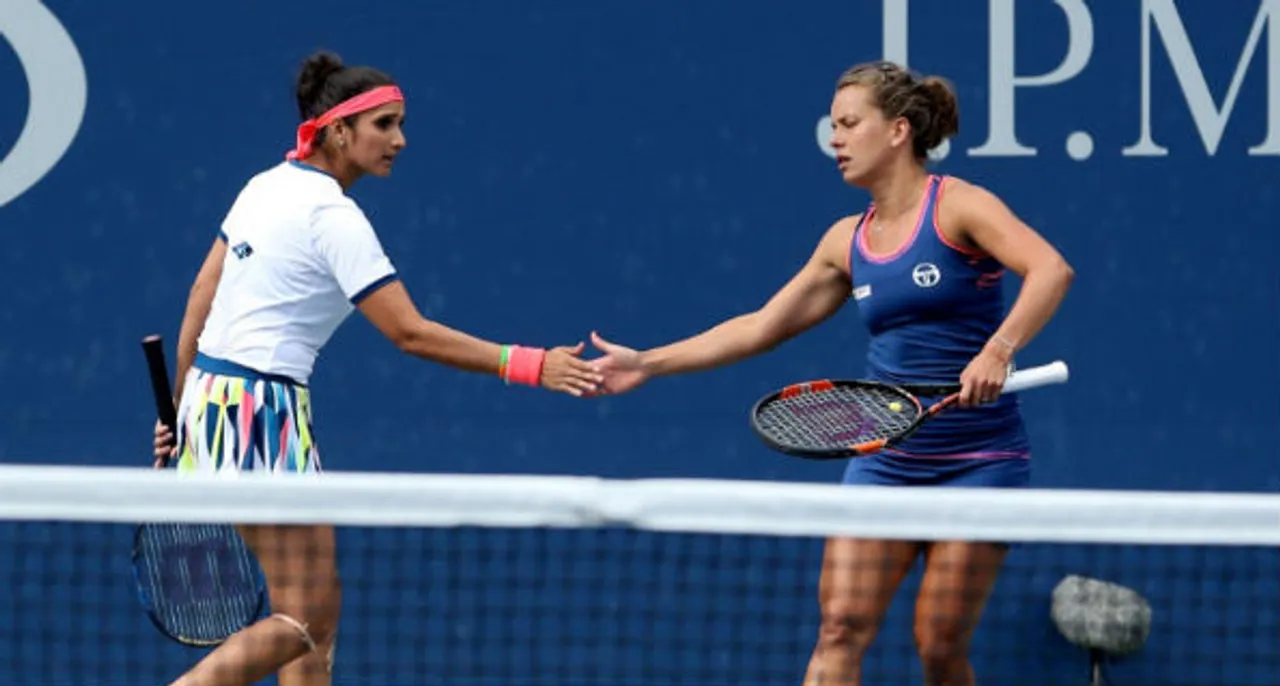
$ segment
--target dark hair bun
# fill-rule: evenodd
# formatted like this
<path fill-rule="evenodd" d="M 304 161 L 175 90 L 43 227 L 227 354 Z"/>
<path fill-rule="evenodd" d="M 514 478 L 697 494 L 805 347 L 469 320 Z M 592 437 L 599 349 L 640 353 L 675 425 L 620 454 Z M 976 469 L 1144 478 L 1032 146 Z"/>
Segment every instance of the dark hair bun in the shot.
<path fill-rule="evenodd" d="M 931 116 L 930 126 L 923 132 L 924 138 L 922 142 L 925 150 L 931 150 L 958 132 L 959 126 L 959 114 L 957 97 L 951 83 L 940 76 L 927 76 L 920 81 L 920 85 L 923 89 L 929 101 Z"/>
<path fill-rule="evenodd" d="M 317 103 L 321 100 L 327 80 L 335 74 L 343 70 L 344 65 L 340 57 L 335 53 L 326 51 L 318 51 L 305 60 L 298 75 L 296 86 L 296 95 L 300 113 L 304 121 L 321 113 L 314 111 Z"/>

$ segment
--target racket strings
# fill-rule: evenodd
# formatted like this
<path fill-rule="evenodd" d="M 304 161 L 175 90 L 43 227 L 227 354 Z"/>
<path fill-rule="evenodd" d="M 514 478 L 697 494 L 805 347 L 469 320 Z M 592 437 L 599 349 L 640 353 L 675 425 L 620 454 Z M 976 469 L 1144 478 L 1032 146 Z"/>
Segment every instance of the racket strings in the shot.
<path fill-rule="evenodd" d="M 193 641 L 217 641 L 241 628 L 246 618 L 250 618 L 259 610 L 260 598 L 256 577 L 257 572 L 249 553 L 233 529 L 215 525 L 156 525 L 148 525 L 139 540 L 139 554 L 145 562 L 143 566 L 144 582 L 150 596 L 152 610 L 160 621 L 174 634 Z"/>
<path fill-rule="evenodd" d="M 761 409 L 758 426 L 777 442 L 802 449 L 830 449 L 894 437 L 908 429 L 920 414 L 919 406 L 909 398 L 894 390 L 872 386 L 838 386 L 832 389 L 804 393 L 776 400 Z"/>

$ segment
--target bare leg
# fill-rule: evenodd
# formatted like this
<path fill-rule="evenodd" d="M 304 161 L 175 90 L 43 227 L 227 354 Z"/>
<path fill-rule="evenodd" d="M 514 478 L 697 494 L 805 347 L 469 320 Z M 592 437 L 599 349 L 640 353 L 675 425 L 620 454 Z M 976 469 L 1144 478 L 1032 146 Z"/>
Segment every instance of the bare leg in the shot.
<path fill-rule="evenodd" d="M 919 550 L 919 545 L 913 542 L 834 538 L 827 541 L 819 589 L 821 622 L 818 639 L 805 676 L 804 686 L 859 686 L 862 656 L 873 639 L 896 590 L 909 570 Z"/>
<path fill-rule="evenodd" d="M 272 615 L 235 634 L 175 682 L 172 686 L 248 686 L 278 671 L 280 686 L 330 686 L 331 681 L 327 657 L 335 635 L 341 599 L 336 569 L 334 533 L 332 527 L 288 526 L 255 526 L 239 527 L 242 535 L 257 557 L 265 575 L 271 597 Z"/>
<path fill-rule="evenodd" d="M 969 644 L 994 585 L 1006 552 L 1005 546 L 986 543 L 939 542 L 931 545 L 926 554 L 927 565 L 917 600 L 915 620 L 915 636 L 927 686 L 975 686 L 975 677 L 968 659 Z"/>

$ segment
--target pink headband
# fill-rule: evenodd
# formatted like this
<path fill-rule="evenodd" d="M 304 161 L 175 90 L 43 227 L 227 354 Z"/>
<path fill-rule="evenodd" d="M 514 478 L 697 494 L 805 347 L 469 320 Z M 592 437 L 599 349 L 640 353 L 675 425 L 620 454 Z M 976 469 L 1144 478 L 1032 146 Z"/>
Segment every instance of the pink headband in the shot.
<path fill-rule="evenodd" d="M 399 102 L 404 100 L 402 93 L 397 86 L 382 86 L 364 92 L 340 103 L 318 117 L 304 122 L 298 126 L 296 148 L 285 155 L 288 160 L 305 159 L 313 154 L 313 142 L 319 130 L 332 121 L 346 117 L 392 102 Z"/>

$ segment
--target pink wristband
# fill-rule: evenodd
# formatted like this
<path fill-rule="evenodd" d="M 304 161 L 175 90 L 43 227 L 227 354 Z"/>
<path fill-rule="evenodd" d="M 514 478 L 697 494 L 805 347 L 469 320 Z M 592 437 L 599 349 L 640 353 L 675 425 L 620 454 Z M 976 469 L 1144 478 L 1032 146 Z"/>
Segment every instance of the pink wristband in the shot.
<path fill-rule="evenodd" d="M 507 367 L 506 382 L 534 386 L 539 386 L 540 382 L 542 367 L 545 356 L 545 350 L 540 348 L 533 348 L 515 345 L 511 346 L 509 361 Z"/>

